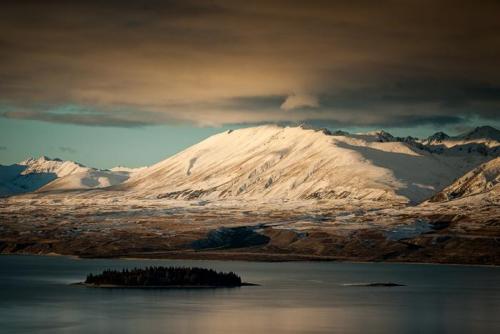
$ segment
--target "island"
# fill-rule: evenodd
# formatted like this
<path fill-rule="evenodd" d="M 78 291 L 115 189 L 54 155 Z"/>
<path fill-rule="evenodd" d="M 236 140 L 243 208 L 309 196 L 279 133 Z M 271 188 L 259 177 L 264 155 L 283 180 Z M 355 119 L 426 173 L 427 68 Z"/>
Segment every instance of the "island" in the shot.
<path fill-rule="evenodd" d="M 357 287 L 398 287 L 407 286 L 404 284 L 389 282 L 373 282 L 371 283 L 351 283 L 343 284 L 344 286 Z"/>
<path fill-rule="evenodd" d="M 90 287 L 113 288 L 217 288 L 221 287 L 228 288 L 252 285 L 257 285 L 243 282 L 239 276 L 233 272 L 218 272 L 212 269 L 208 269 L 195 267 L 173 267 L 151 266 L 144 268 L 139 268 L 116 270 L 108 269 L 99 274 L 88 274 L 85 281 L 77 284 Z"/>

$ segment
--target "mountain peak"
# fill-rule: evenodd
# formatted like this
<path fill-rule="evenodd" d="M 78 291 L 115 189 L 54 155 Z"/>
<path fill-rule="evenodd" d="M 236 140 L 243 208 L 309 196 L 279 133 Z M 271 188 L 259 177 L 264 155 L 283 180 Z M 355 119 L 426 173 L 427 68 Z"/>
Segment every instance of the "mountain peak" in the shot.
<path fill-rule="evenodd" d="M 241 129 L 212 136 L 201 142 L 134 175 L 117 189 L 129 191 L 128 196 L 139 198 L 178 199 L 189 200 L 250 199 L 254 200 L 269 199 L 299 200 L 304 199 L 356 199 L 404 202 L 409 201 L 418 202 L 430 196 L 476 165 L 466 160 L 461 166 L 452 166 L 429 154 L 422 154 L 414 149 L 415 138 L 395 137 L 385 131 L 378 131 L 371 134 L 330 137 L 315 129 L 306 129 L 302 126 L 282 127 L 261 126 Z M 481 161 L 485 159 L 482 155 L 476 158 Z"/>
<path fill-rule="evenodd" d="M 376 136 L 379 142 L 391 142 L 396 140 L 396 139 L 393 135 L 388 132 L 384 130 L 380 130 L 369 133 L 375 136 Z"/>
<path fill-rule="evenodd" d="M 332 135 L 337 136 L 348 136 L 349 134 L 349 132 L 341 130 L 337 130 L 333 132 L 332 131 Z"/>
<path fill-rule="evenodd" d="M 42 162 L 54 161 L 58 162 L 62 162 L 64 160 L 57 158 L 51 158 L 47 156 L 43 155 L 38 158 L 34 160 L 36 160 Z"/>
<path fill-rule="evenodd" d="M 31 157 L 20 162 L 16 165 L 21 165 L 26 166 L 33 169 L 50 169 L 59 168 L 59 166 L 65 166 L 71 168 L 86 168 L 86 166 L 77 162 L 69 160 L 64 160 L 57 158 L 51 158 L 47 156 L 43 155 L 37 158 Z"/>
<path fill-rule="evenodd" d="M 305 123 L 303 123 L 299 125 L 299 128 L 306 130 L 312 130 L 316 132 L 321 132 L 325 134 L 326 135 L 332 135 L 331 131 L 326 128 L 323 127 L 323 128 L 316 127 Z"/>
<path fill-rule="evenodd" d="M 491 126 L 481 126 L 477 127 L 473 130 L 460 136 L 458 137 L 460 137 L 467 140 L 476 139 L 489 139 L 493 140 L 500 141 L 500 130 L 497 129 Z"/>
<path fill-rule="evenodd" d="M 442 141 L 450 138 L 451 137 L 447 134 L 441 131 L 439 131 L 428 137 L 427 140 L 429 142 L 442 142 Z"/>

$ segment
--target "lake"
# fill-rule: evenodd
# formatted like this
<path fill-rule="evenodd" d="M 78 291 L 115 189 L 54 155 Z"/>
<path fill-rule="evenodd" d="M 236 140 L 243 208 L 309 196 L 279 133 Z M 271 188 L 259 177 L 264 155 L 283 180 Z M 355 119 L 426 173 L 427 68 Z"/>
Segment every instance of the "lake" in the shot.
<path fill-rule="evenodd" d="M 500 267 L 371 263 L 302 262 L 269 263 L 226 261 L 78 259 L 65 257 L 0 255 L 0 333 L 273 333 L 500 333 Z M 108 268 L 141 267 L 150 265 L 178 265 L 195 266 L 237 272 L 245 281 L 262 285 L 227 289 L 183 289 L 177 290 L 101 289 L 72 286 L 68 284 L 84 280 L 88 272 L 96 273 Z M 349 286 L 349 283 L 392 282 L 407 284 L 401 287 L 375 287 Z"/>

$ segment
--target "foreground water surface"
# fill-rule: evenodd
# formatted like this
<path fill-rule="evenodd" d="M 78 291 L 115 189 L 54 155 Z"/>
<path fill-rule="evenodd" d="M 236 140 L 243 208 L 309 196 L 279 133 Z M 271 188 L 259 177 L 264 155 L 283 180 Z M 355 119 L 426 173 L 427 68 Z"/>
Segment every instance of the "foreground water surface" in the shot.
<path fill-rule="evenodd" d="M 0 256 L 0 333 L 258 333 L 487 333 L 500 332 L 500 267 L 489 267 L 368 263 L 303 262 L 271 263 L 220 261 L 77 259 L 62 257 L 28 256 Z M 262 285 L 229 289 L 177 290 L 103 289 L 76 287 L 68 284 L 84 280 L 87 273 L 101 271 L 107 268 L 139 267 L 149 265 L 179 265 L 196 266 L 236 272 L 246 281 Z M 348 286 L 353 283 L 384 282 L 406 283 L 405 287 L 372 287 Z"/>

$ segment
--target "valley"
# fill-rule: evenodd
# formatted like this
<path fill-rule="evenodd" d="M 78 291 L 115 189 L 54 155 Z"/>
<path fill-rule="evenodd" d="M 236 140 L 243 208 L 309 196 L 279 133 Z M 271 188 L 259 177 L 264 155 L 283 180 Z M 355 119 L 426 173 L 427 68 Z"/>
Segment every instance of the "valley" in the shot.
<path fill-rule="evenodd" d="M 280 206 L 251 204 L 242 207 L 236 203 L 217 204 L 141 201 L 129 203 L 48 203 L 31 199 L 25 203 L 1 203 L 0 210 L 1 229 L 0 252 L 7 253 L 73 255 L 83 257 L 129 257 L 260 260 L 265 261 L 318 260 L 422 262 L 446 263 L 500 264 L 499 240 L 500 230 L 500 215 L 497 203 L 485 202 L 475 205 L 446 205 L 431 203 L 414 207 L 382 207 L 376 203 L 371 204 L 341 201 L 322 203 L 312 201 L 297 203 L 284 203 Z"/>

